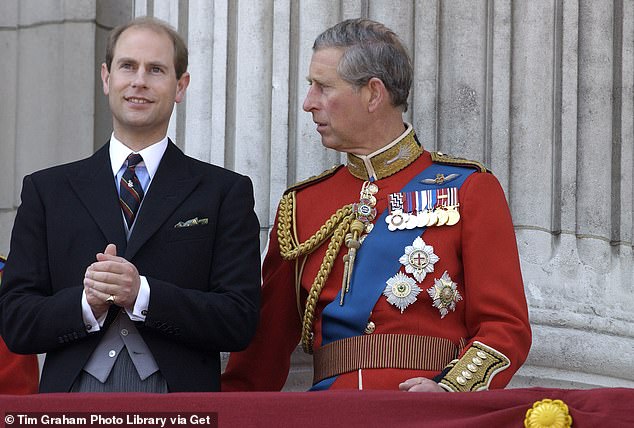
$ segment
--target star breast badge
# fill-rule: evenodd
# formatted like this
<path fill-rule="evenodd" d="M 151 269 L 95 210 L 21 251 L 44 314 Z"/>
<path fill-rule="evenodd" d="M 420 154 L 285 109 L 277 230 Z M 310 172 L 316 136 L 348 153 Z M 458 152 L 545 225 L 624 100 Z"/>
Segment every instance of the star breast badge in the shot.
<path fill-rule="evenodd" d="M 405 247 L 404 254 L 399 259 L 400 263 L 405 266 L 405 271 L 410 274 L 412 274 L 419 283 L 423 281 L 427 274 L 434 271 L 434 265 L 440 258 L 435 254 L 432 246 L 426 244 L 420 236 L 414 240 L 412 245 Z"/>
<path fill-rule="evenodd" d="M 387 301 L 398 308 L 403 313 L 406 308 L 417 300 L 417 297 L 421 290 L 416 284 L 415 280 L 399 271 L 397 274 L 386 281 L 387 285 L 382 294 L 387 297 Z"/>
<path fill-rule="evenodd" d="M 446 271 L 445 271 L 440 279 L 435 279 L 434 285 L 427 290 L 428 293 L 433 301 L 433 306 L 439 310 L 441 315 L 441 319 L 445 317 L 450 311 L 455 311 L 456 303 L 463 299 L 457 289 L 457 284 L 453 282 Z"/>

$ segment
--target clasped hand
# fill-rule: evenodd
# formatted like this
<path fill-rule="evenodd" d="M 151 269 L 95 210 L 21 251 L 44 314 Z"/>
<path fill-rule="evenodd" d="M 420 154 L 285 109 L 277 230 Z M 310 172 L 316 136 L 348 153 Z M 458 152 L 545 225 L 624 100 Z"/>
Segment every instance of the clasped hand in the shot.
<path fill-rule="evenodd" d="M 108 244 L 103 253 L 97 253 L 96 262 L 92 263 L 86 270 L 83 283 L 87 301 L 97 318 L 106 313 L 111 303 L 107 301 L 110 296 L 114 296 L 114 304 L 131 310 L 136 300 L 140 286 L 140 276 L 135 266 L 127 260 L 116 255 L 116 245 Z"/>

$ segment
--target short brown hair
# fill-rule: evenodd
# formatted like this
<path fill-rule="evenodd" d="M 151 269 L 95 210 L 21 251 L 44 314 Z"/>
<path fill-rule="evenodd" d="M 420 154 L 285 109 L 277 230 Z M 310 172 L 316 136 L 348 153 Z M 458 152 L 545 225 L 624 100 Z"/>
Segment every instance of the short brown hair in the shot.
<path fill-rule="evenodd" d="M 122 33 L 126 30 L 133 27 L 138 27 L 150 29 L 159 33 L 164 33 L 172 40 L 174 48 L 174 64 L 177 80 L 186 72 L 188 65 L 188 50 L 185 42 L 179 33 L 169 24 L 159 19 L 152 17 L 138 17 L 127 23 L 115 27 L 109 34 L 107 42 L 105 62 L 109 73 L 111 70 L 111 65 L 113 60 L 115 47 L 118 40 Z"/>

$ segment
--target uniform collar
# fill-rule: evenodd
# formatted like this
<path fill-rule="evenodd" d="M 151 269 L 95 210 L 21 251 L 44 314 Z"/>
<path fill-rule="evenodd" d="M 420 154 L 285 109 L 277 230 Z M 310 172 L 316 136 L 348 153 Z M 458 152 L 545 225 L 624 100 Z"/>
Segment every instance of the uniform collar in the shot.
<path fill-rule="evenodd" d="M 408 166 L 418 158 L 423 152 L 423 148 L 416 138 L 415 133 L 411 124 L 406 123 L 406 130 L 396 139 L 389 144 L 370 154 L 366 155 L 357 155 L 350 153 L 347 154 L 347 167 L 351 174 L 359 179 L 372 181 L 379 180 L 394 174 Z"/>

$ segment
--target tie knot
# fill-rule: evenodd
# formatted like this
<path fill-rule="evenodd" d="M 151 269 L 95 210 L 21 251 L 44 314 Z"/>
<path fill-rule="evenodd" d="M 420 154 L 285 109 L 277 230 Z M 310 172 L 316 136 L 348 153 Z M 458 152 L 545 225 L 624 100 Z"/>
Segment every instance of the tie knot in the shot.
<path fill-rule="evenodd" d="M 142 156 L 138 154 L 132 153 L 127 157 L 128 163 L 128 168 L 132 168 L 136 167 L 139 163 L 143 161 L 143 160 Z"/>

